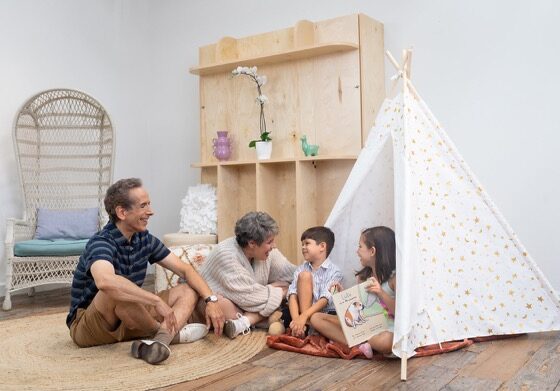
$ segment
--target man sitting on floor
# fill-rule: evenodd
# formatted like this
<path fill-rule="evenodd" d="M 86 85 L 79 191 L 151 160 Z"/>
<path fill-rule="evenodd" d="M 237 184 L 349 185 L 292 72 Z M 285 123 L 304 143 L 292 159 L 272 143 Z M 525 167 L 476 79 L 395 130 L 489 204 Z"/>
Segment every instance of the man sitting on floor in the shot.
<path fill-rule="evenodd" d="M 190 264 L 182 262 L 163 245 L 161 241 L 147 231 L 148 220 L 153 214 L 148 193 L 143 187 L 140 178 L 121 179 L 110 186 L 104 200 L 106 210 L 110 217 L 110 222 L 99 232 L 90 239 L 75 271 L 72 285 L 70 310 L 66 320 L 72 340 L 80 347 L 85 347 L 144 338 L 152 339 L 133 341 L 131 348 L 132 355 L 153 365 L 166 360 L 171 352 L 169 346 L 172 342 L 188 342 L 205 336 L 211 323 L 216 334 L 220 335 L 223 329 L 224 317 L 216 298 L 206 283 Z M 187 282 L 156 295 L 141 288 L 145 278 L 148 262 L 158 264 L 182 277 Z M 200 296 L 206 300 L 205 312 L 206 325 L 186 325 Z"/>

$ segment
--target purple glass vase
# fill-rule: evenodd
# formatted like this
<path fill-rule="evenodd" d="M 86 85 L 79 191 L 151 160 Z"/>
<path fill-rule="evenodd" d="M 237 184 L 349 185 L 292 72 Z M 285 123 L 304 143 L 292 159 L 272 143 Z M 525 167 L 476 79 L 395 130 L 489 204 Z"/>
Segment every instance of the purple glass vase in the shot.
<path fill-rule="evenodd" d="M 228 135 L 228 131 L 217 131 L 218 138 L 213 138 L 213 154 L 217 159 L 221 161 L 226 160 L 230 157 L 231 153 L 231 144 L 230 140 L 227 135 Z"/>

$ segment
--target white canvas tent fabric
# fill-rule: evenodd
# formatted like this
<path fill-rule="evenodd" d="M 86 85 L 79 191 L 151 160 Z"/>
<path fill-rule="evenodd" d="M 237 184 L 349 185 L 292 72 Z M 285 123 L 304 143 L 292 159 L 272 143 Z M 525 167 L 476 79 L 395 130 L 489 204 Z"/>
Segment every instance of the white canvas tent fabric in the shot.
<path fill-rule="evenodd" d="M 353 273 L 361 268 L 356 253 L 360 232 L 367 227 L 385 225 L 395 229 L 397 249 L 397 300 L 393 352 L 400 357 L 411 357 L 418 346 L 471 337 L 560 330 L 560 305 L 558 296 L 471 172 L 435 118 L 422 100 L 406 90 L 402 93 L 384 102 L 366 143 L 326 223 L 336 234 L 336 244 L 330 257 L 345 273 L 345 286 L 355 285 Z"/>

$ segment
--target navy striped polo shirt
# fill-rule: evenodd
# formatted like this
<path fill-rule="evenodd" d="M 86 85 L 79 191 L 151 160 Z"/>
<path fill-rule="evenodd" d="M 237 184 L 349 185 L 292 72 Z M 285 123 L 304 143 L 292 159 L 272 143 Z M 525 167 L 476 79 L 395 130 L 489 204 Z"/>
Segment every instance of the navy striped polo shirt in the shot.
<path fill-rule="evenodd" d="M 106 226 L 89 240 L 83 253 L 80 258 L 74 274 L 71 291 L 71 301 L 69 313 L 67 317 L 66 322 L 69 328 L 74 319 L 78 308 L 87 308 L 90 304 L 98 291 L 90 270 L 93 262 L 97 260 L 106 260 L 112 263 L 116 274 L 124 277 L 141 287 L 145 278 L 148 262 L 151 264 L 163 260 L 170 252 L 159 239 L 152 235 L 147 230 L 133 234 L 130 243 L 113 222 L 109 222 Z"/>

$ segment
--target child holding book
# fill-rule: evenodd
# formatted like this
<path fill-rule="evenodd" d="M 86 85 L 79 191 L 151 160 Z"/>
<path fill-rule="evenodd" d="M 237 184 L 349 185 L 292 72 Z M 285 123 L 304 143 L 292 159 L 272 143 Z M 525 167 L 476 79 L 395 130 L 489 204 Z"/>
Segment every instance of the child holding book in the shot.
<path fill-rule="evenodd" d="M 395 234 L 389 227 L 379 226 L 366 229 L 361 233 L 357 253 L 363 268 L 356 274 L 359 282 L 370 281 L 367 291 L 376 295 L 391 317 L 394 318 L 395 308 L 396 277 L 395 273 L 396 265 L 396 257 Z M 316 330 L 329 339 L 342 343 L 347 343 L 337 316 L 318 313 L 311 316 L 310 323 Z M 385 354 L 392 354 L 393 333 L 392 322 L 390 322 L 390 329 L 377 334 L 359 346 L 363 354 L 369 358 L 373 357 L 373 350 Z M 337 286 L 338 291 L 343 287 Z"/>
<path fill-rule="evenodd" d="M 339 284 L 343 277 L 339 268 L 330 261 L 328 257 L 334 245 L 335 238 L 333 232 L 327 227 L 319 226 L 307 229 L 301 236 L 302 252 L 305 262 L 296 269 L 293 280 L 288 289 L 287 296 L 290 315 L 292 319 L 289 325 L 292 336 L 305 337 L 307 327 L 309 319 L 313 314 L 320 312 L 328 312 L 336 314 L 330 289 L 334 284 Z"/>

